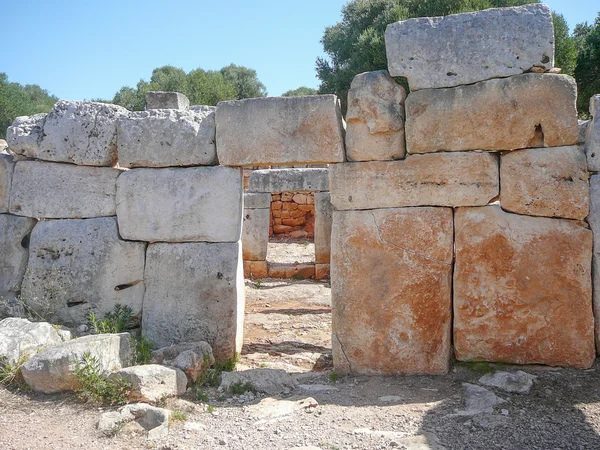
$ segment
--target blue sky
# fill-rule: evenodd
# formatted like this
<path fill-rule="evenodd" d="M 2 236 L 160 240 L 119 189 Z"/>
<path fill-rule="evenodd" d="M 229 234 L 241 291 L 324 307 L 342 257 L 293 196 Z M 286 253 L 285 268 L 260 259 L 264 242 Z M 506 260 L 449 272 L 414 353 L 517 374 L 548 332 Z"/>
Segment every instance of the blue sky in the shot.
<path fill-rule="evenodd" d="M 0 0 L 4 13 L 1 31 L 4 43 L 0 59 L 0 72 L 6 72 L 10 80 L 25 84 L 37 84 L 62 99 L 77 100 L 95 98 L 109 99 L 124 85 L 134 86 L 141 78 L 148 79 L 154 68 L 168 64 L 180 67 L 187 71 L 197 68 L 217 70 L 231 63 L 254 68 L 270 95 L 279 95 L 284 91 L 302 86 L 318 87 L 314 69 L 316 57 L 322 55 L 321 39 L 325 27 L 337 23 L 341 17 L 341 9 L 347 0 L 304 0 L 300 2 L 285 0 L 176 0 L 169 2 L 153 0 L 107 0 L 99 1 L 29 0 L 25 6 L 14 0 Z M 599 0 L 547 0 L 548 5 L 565 16 L 571 28 L 577 23 L 585 21 L 592 22 L 600 9 Z"/>

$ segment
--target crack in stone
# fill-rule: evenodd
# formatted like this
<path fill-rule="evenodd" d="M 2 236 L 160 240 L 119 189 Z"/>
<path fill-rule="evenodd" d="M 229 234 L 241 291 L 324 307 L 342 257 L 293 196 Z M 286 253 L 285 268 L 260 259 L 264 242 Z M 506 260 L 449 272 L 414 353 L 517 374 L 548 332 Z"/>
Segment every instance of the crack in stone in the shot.
<path fill-rule="evenodd" d="M 374 213 L 371 209 L 371 214 L 373 218 L 374 223 L 377 234 L 380 241 L 389 245 L 393 247 L 404 251 L 410 254 L 418 256 L 432 262 L 449 266 L 453 266 L 451 262 L 450 263 L 434 259 L 423 254 L 403 247 L 386 240 L 382 236 Z"/>
<path fill-rule="evenodd" d="M 351 362 L 347 356 L 342 344 L 336 333 L 332 333 L 332 337 L 337 343 L 346 361 L 349 368 L 351 374 L 355 373 L 354 372 L 352 368 Z"/>

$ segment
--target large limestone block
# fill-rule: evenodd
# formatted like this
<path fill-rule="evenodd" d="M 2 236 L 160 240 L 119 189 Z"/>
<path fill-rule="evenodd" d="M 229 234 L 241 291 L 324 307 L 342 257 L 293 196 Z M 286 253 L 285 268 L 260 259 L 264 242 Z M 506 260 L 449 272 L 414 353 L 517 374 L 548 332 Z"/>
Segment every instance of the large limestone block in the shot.
<path fill-rule="evenodd" d="M 244 285 L 241 250 L 241 244 L 237 243 L 194 243 L 174 244 L 160 243 L 148 245 L 145 274 L 146 291 L 144 299 L 143 320 L 142 326 L 143 332 L 156 347 L 162 347 L 181 342 L 204 341 L 209 343 L 217 360 L 228 359 L 241 350 L 244 314 Z"/>
<path fill-rule="evenodd" d="M 100 319 L 118 304 L 131 307 L 135 316 L 141 313 L 144 291 L 143 282 L 145 243 L 129 242 L 120 240 L 115 217 L 79 220 L 56 220 L 39 222 L 31 234 L 30 254 L 22 289 L 22 296 L 25 303 L 44 317 L 48 317 L 66 325 L 75 326 L 86 323 L 89 313 L 95 313 Z"/>
<path fill-rule="evenodd" d="M 304 192 L 329 191 L 329 186 L 328 169 L 324 168 L 289 168 L 284 169 L 254 170 L 250 176 L 248 189 L 252 192 L 274 193 L 287 192 Z"/>
<path fill-rule="evenodd" d="M 318 192 L 314 194 L 315 210 L 315 228 L 314 232 L 315 260 L 315 264 L 330 264 L 332 222 L 332 216 L 333 210 L 329 192 Z"/>
<path fill-rule="evenodd" d="M 150 91 L 146 93 L 146 107 L 148 110 L 157 109 L 167 109 L 184 110 L 189 107 L 189 99 L 184 94 L 177 92 Z"/>
<path fill-rule="evenodd" d="M 392 76 L 407 76 L 411 91 L 427 88 L 448 87 L 469 84 L 488 79 L 516 75 L 535 67 L 550 69 L 554 63 L 554 31 L 551 10 L 544 4 L 534 4 L 517 7 L 492 9 L 442 17 L 424 17 L 389 24 L 385 33 L 386 51 L 389 71 Z"/>
<path fill-rule="evenodd" d="M 179 369 L 174 367 L 168 367 L 156 364 L 148 364 L 144 365 L 127 367 L 114 372 L 110 376 L 111 379 L 121 379 L 131 384 L 131 388 L 128 394 L 128 400 L 131 402 L 146 402 L 153 403 L 158 401 L 167 397 L 173 397 L 181 395 L 185 392 L 187 385 L 187 379 L 185 373 Z"/>
<path fill-rule="evenodd" d="M 600 94 L 595 94 L 590 100 L 589 111 L 593 119 L 588 123 L 585 140 L 585 150 L 587 157 L 589 169 L 591 171 L 596 172 L 600 171 Z"/>
<path fill-rule="evenodd" d="M 60 344 L 65 340 L 55 327 L 46 322 L 31 322 L 25 319 L 12 317 L 0 321 L 0 364 L 5 361 L 11 364 L 19 364 L 47 347 Z M 63 337 L 70 337 L 70 332 L 66 332 L 67 334 Z"/>
<path fill-rule="evenodd" d="M 9 208 L 10 191 L 12 180 L 14 167 L 15 165 L 12 156 L 5 154 L 0 154 L 0 213 L 8 212 Z"/>
<path fill-rule="evenodd" d="M 597 345 L 600 343 L 600 175 L 593 175 L 590 179 L 590 212 L 587 220 L 593 233 L 593 263 L 592 267 L 593 277 L 593 305 L 595 320 L 595 333 Z M 600 352 L 600 345 L 598 349 Z"/>
<path fill-rule="evenodd" d="M 214 111 L 201 112 L 171 109 L 160 109 L 132 113 L 119 119 L 117 124 L 119 163 L 121 167 L 158 167 L 179 166 L 212 165 L 217 164 L 217 157 L 215 143 L 215 116 Z"/>
<path fill-rule="evenodd" d="M 523 364 L 541 364 L 587 368 L 593 364 L 595 352 L 591 281 L 592 233 L 583 223 L 567 220 L 522 216 L 504 212 L 498 205 L 479 208 L 459 208 L 455 215 L 456 249 L 454 279 L 454 343 L 457 360 L 466 361 L 488 361 Z"/>
<path fill-rule="evenodd" d="M 387 71 L 366 72 L 356 75 L 353 80 L 348 95 L 348 110 L 346 116 L 347 125 L 346 138 L 346 152 L 348 159 L 352 161 L 391 160 L 404 158 L 405 152 L 404 120 L 405 116 L 404 103 L 406 96 L 406 91 L 401 85 L 397 84 Z"/>
<path fill-rule="evenodd" d="M 242 174 L 240 169 L 218 166 L 212 167 L 149 169 L 135 169 L 121 174 L 117 181 L 117 212 L 120 234 L 124 239 L 145 241 L 188 242 L 204 241 L 209 242 L 235 242 L 240 239 L 242 218 Z"/>
<path fill-rule="evenodd" d="M 501 193 L 500 199 L 503 209 L 516 213 L 534 216 L 558 217 L 582 220 L 587 217 L 589 210 L 589 192 L 587 164 L 584 152 L 577 146 L 530 149 L 511 152 L 502 156 L 500 165 Z"/>
<path fill-rule="evenodd" d="M 250 209 L 246 208 L 244 211 L 244 216 L 242 228 L 242 237 L 243 259 L 248 260 L 259 261 L 266 260 L 269 237 L 269 225 L 271 214 L 270 209 Z"/>
<path fill-rule="evenodd" d="M 81 364 L 86 353 L 97 360 L 97 366 L 100 373 L 105 374 L 131 365 L 133 353 L 130 342 L 131 338 L 128 332 L 119 334 L 105 334 L 85 336 L 50 347 L 29 359 L 21 368 L 21 373 L 28 386 L 35 392 L 52 393 L 74 390 L 80 385 L 75 372 L 76 368 Z"/>
<path fill-rule="evenodd" d="M 37 221 L 33 219 L 5 214 L 0 214 L 0 296 L 7 292 L 19 292 L 27 264 L 29 241 L 29 234 Z"/>
<path fill-rule="evenodd" d="M 429 155 L 413 155 L 402 161 L 369 162 L 338 164 L 330 166 L 331 203 L 339 210 L 387 208 L 414 206 L 467 206 L 484 205 L 499 194 L 499 183 L 498 160 L 496 155 L 488 153 L 466 153 L 441 153 Z"/>
<path fill-rule="evenodd" d="M 344 161 L 343 120 L 338 99 L 335 95 L 322 95 L 318 96 L 257 98 L 235 101 L 220 102 L 217 106 L 216 118 L 217 130 L 217 151 L 220 164 L 230 166 L 313 164 L 324 164 Z"/>
<path fill-rule="evenodd" d="M 261 209 L 270 208 L 272 197 L 270 193 L 259 193 L 245 192 L 243 197 L 244 199 L 244 207 L 248 209 Z"/>
<path fill-rule="evenodd" d="M 43 125 L 43 131 L 37 147 L 32 146 L 24 152 L 14 151 L 25 156 L 49 161 L 73 163 L 80 165 L 103 166 L 113 166 L 117 161 L 117 145 L 116 122 L 119 117 L 127 116 L 129 112 L 124 108 L 116 105 L 93 102 L 69 101 L 58 101 L 47 115 Z"/>
<path fill-rule="evenodd" d="M 10 212 L 18 215 L 41 218 L 89 218 L 116 215 L 115 199 L 117 178 L 122 171 L 106 167 L 89 167 L 38 161 L 18 161 L 14 171 L 11 192 Z"/>
<path fill-rule="evenodd" d="M 563 75 L 529 73 L 508 78 L 485 81 L 473 85 L 444 89 L 429 89 L 410 93 L 406 101 L 406 136 L 408 153 L 426 153 L 438 151 L 484 150 L 510 150 L 534 147 L 549 147 L 575 145 L 578 141 L 578 125 L 576 105 L 576 85 L 573 78 Z"/>
<path fill-rule="evenodd" d="M 334 367 L 338 373 L 391 375 L 396 374 L 439 374 L 448 372 L 450 354 L 453 230 L 452 209 L 431 207 L 358 211 L 334 211 L 331 270 L 333 317 L 333 349 Z"/>
<path fill-rule="evenodd" d="M 43 129 L 47 114 L 38 114 L 30 116 L 20 116 L 15 119 L 7 131 L 7 141 L 10 151 L 16 154 L 21 155 L 35 157 L 39 152 L 39 144 L 43 136 Z"/>

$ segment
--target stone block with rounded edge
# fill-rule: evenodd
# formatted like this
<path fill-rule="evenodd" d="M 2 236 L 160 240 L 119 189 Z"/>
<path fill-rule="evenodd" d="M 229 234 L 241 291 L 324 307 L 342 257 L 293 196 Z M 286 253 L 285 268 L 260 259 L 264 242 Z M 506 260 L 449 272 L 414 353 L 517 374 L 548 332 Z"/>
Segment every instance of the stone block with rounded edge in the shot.
<path fill-rule="evenodd" d="M 141 314 L 144 291 L 143 277 L 146 243 L 124 241 L 120 239 L 115 217 L 89 219 L 66 219 L 39 222 L 31 234 L 28 265 L 22 287 L 22 298 L 26 305 L 43 316 L 65 325 L 76 326 L 88 322 L 88 315 L 93 312 L 100 320 L 118 304 L 131 307 L 134 316 Z"/>
<path fill-rule="evenodd" d="M 244 284 L 240 241 L 235 243 L 193 243 L 171 244 L 165 243 L 149 244 L 147 252 L 145 274 L 146 291 L 144 301 L 142 331 L 156 348 L 181 342 L 206 341 L 211 345 L 215 358 L 221 361 L 231 358 L 241 350 L 244 314 Z"/>
<path fill-rule="evenodd" d="M 270 193 L 264 193 L 244 192 L 244 207 L 247 209 L 261 209 L 270 208 L 272 197 Z"/>
<path fill-rule="evenodd" d="M 440 151 L 487 150 L 494 151 L 504 151 L 535 147 L 548 147 L 576 145 L 578 141 L 578 125 L 576 104 L 577 90 L 575 80 L 567 75 L 529 73 L 506 78 L 489 80 L 471 85 L 442 89 L 430 89 L 412 92 L 405 101 L 406 115 L 405 133 L 408 153 L 426 153 Z"/>
<path fill-rule="evenodd" d="M 57 162 L 65 162 L 79 165 L 102 166 L 114 166 L 118 160 L 117 149 L 117 139 L 116 124 L 118 119 L 129 114 L 129 110 L 117 105 L 93 102 L 71 101 L 58 101 L 46 116 L 43 126 L 43 132 L 37 149 L 33 148 L 25 152 L 16 152 L 28 157 Z"/>
<path fill-rule="evenodd" d="M 133 112 L 119 119 L 117 123 L 119 162 L 120 167 L 158 167 L 181 166 L 212 165 L 218 164 L 215 143 L 215 115 L 214 111 L 201 112 L 171 109 L 167 110 L 162 109 L 137 112 Z"/>
<path fill-rule="evenodd" d="M 387 26 L 385 40 L 389 74 L 407 77 L 411 91 L 427 88 L 439 88 L 470 84 L 487 79 L 505 77 L 520 74 L 534 67 L 549 69 L 554 65 L 554 31 L 551 10 L 542 3 L 508 8 L 500 8 L 439 17 L 421 17 L 393 23 Z"/>
<path fill-rule="evenodd" d="M 10 212 L 17 215 L 40 218 L 88 218 L 108 216 L 114 216 L 116 212 L 116 185 L 120 170 L 107 167 L 92 167 L 37 161 L 18 161 L 15 166 L 11 191 Z"/>
<path fill-rule="evenodd" d="M 596 94 L 590 99 L 589 108 L 589 112 L 592 117 L 587 126 L 585 141 L 585 150 L 587 157 L 589 169 L 591 171 L 596 172 L 600 171 L 600 94 Z"/>
<path fill-rule="evenodd" d="M 154 403 L 166 397 L 173 397 L 181 395 L 186 392 L 187 382 L 187 378 L 184 372 L 178 368 L 165 366 L 156 364 L 146 364 L 137 366 L 127 367 L 111 373 L 109 379 L 121 379 L 129 383 L 131 387 L 128 393 L 128 401 L 133 402 L 141 402 Z"/>
<path fill-rule="evenodd" d="M 255 261 L 266 260 L 269 237 L 269 223 L 271 216 L 271 212 L 269 208 L 253 209 L 245 208 L 244 212 L 242 228 L 242 240 L 243 256 L 244 260 L 253 260 Z"/>
<path fill-rule="evenodd" d="M 259 98 L 220 102 L 217 106 L 216 118 L 217 134 L 217 151 L 220 164 L 228 166 L 323 164 L 341 162 L 345 160 L 343 139 L 344 127 L 339 101 L 335 95 L 318 95 L 320 96 Z"/>
<path fill-rule="evenodd" d="M 442 374 L 448 372 L 451 344 L 452 302 L 453 220 L 452 208 L 413 208 L 381 209 L 366 211 L 334 211 L 331 269 L 332 296 L 333 358 L 336 372 L 342 374 L 385 375 L 404 374 Z"/>
<path fill-rule="evenodd" d="M 404 120 L 405 116 L 404 107 L 406 92 L 404 88 L 393 80 L 386 70 L 367 72 L 356 75 L 353 80 L 348 95 L 348 110 L 346 116 L 347 125 L 346 136 L 346 154 L 349 161 L 393 160 L 403 158 L 405 154 Z"/>
<path fill-rule="evenodd" d="M 244 277 L 251 279 L 262 279 L 268 277 L 268 268 L 266 260 L 257 261 L 243 260 L 244 272 Z"/>
<path fill-rule="evenodd" d="M 43 136 L 43 129 L 47 114 L 37 114 L 30 116 L 20 116 L 14 119 L 11 126 L 7 130 L 7 141 L 9 150 L 16 154 L 31 157 L 35 157 L 39 152 L 39 144 Z"/>
<path fill-rule="evenodd" d="M 146 93 L 146 110 L 159 109 L 167 109 L 184 110 L 188 108 L 190 103 L 188 98 L 184 94 L 177 92 L 151 91 Z"/>
<path fill-rule="evenodd" d="M 210 167 L 147 169 L 135 169 L 122 173 L 117 180 L 117 212 L 120 234 L 124 239 L 154 242 L 158 241 L 171 242 L 235 242 L 240 239 L 242 218 L 242 178 L 241 169 L 218 166 Z"/>
<path fill-rule="evenodd" d="M 14 168 L 15 164 L 11 155 L 5 154 L 0 154 L 0 213 L 8 212 L 9 208 L 10 192 Z"/>
<path fill-rule="evenodd" d="M 589 189 L 587 165 L 585 153 L 577 146 L 529 149 L 515 151 L 502 155 L 500 167 L 501 190 L 500 201 L 503 209 L 516 213 L 535 216 L 557 217 L 582 220 L 586 218 L 589 212 Z"/>
<path fill-rule="evenodd" d="M 34 219 L 6 214 L 0 214 L 0 297 L 3 293 L 12 292 L 19 292 L 28 261 L 29 235 L 36 222 Z"/>
<path fill-rule="evenodd" d="M 541 364 L 582 368 L 590 368 L 595 358 L 594 326 L 591 279 L 592 233 L 584 223 L 570 220 L 523 216 L 505 212 L 497 205 L 477 208 L 459 208 L 455 214 L 454 329 L 454 346 L 457 359 L 461 361 L 485 361 L 515 364 Z"/>
<path fill-rule="evenodd" d="M 593 287 L 593 305 L 595 320 L 595 330 L 596 342 L 600 344 L 600 175 L 592 175 L 590 179 L 590 212 L 587 220 L 593 233 L 594 244 L 593 247 L 593 261 L 592 265 Z M 600 352 L 600 345 L 597 350 Z"/>
<path fill-rule="evenodd" d="M 318 192 L 314 194 L 315 210 L 315 229 L 314 233 L 315 259 L 316 264 L 329 264 L 330 260 L 331 239 L 332 225 L 332 206 L 329 192 Z"/>
<path fill-rule="evenodd" d="M 328 191 L 329 185 L 328 168 L 287 168 L 285 169 L 254 170 L 250 176 L 248 189 L 252 192 L 272 193 L 289 192 L 305 192 Z"/>
<path fill-rule="evenodd" d="M 48 348 L 34 356 L 21 366 L 21 373 L 26 384 L 35 392 L 52 393 L 75 390 L 81 385 L 75 372 L 77 367 L 83 363 L 84 357 L 87 353 L 97 361 L 97 367 L 100 373 L 106 375 L 113 371 L 130 366 L 133 360 L 133 350 L 130 343 L 131 338 L 128 332 L 118 334 L 104 334 L 83 336 Z"/>
<path fill-rule="evenodd" d="M 330 175 L 331 201 L 335 209 L 342 210 L 387 208 L 421 206 L 461 206 L 484 205 L 499 194 L 499 173 L 497 156 L 491 153 L 469 152 L 441 153 L 427 155 L 412 155 L 401 161 L 390 161 L 358 162 L 332 165 L 329 169 Z"/>
<path fill-rule="evenodd" d="M 315 263 L 315 279 L 319 280 L 323 280 L 331 278 L 330 277 L 330 264 L 321 264 L 317 263 L 316 265 Z"/>

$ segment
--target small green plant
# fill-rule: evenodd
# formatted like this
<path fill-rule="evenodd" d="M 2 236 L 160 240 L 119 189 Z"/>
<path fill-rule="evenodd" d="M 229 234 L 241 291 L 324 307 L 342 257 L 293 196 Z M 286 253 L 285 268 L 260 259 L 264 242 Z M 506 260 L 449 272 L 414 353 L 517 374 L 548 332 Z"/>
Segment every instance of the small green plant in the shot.
<path fill-rule="evenodd" d="M 209 413 L 212 413 L 216 411 L 216 407 L 212 405 L 208 405 L 207 409 L 205 410 Z"/>
<path fill-rule="evenodd" d="M 166 408 L 167 404 L 168 395 L 164 394 L 156 400 L 155 405 L 160 408 Z"/>
<path fill-rule="evenodd" d="M 150 342 L 147 337 L 143 335 L 136 339 L 132 339 L 134 346 L 136 364 L 147 364 L 151 360 L 152 356 L 152 346 Z"/>
<path fill-rule="evenodd" d="M 100 320 L 97 318 L 96 314 L 92 313 L 87 316 L 91 325 L 97 333 L 103 334 L 108 333 L 119 333 L 133 328 L 133 325 L 135 317 L 132 308 L 126 305 L 116 304 L 114 310 L 105 314 L 104 319 Z"/>
<path fill-rule="evenodd" d="M 202 403 L 208 403 L 209 401 L 209 395 L 199 386 L 195 385 L 193 389 L 195 396 L 196 400 Z"/>
<path fill-rule="evenodd" d="M 129 383 L 120 378 L 116 378 L 110 379 L 103 374 L 100 369 L 100 364 L 96 356 L 92 356 L 90 352 L 86 352 L 83 356 L 81 361 L 76 365 L 75 374 L 79 382 L 79 386 L 76 392 L 79 398 L 85 401 L 98 404 L 117 405 L 122 405 L 126 403 L 131 387 Z"/>
<path fill-rule="evenodd" d="M 305 276 L 298 274 L 294 274 L 292 277 L 292 279 L 300 281 L 303 280 L 307 279 L 306 278 Z"/>
<path fill-rule="evenodd" d="M 230 385 L 229 390 L 232 394 L 236 395 L 240 395 L 244 394 L 248 392 L 256 393 L 256 389 L 252 383 L 250 382 L 243 382 L 239 381 Z"/>
<path fill-rule="evenodd" d="M 187 415 L 183 412 L 178 410 L 174 410 L 170 416 L 170 422 L 182 421 L 186 421 L 187 419 Z"/>
<path fill-rule="evenodd" d="M 260 289 L 262 285 L 262 280 L 259 279 L 255 281 L 255 283 L 256 289 Z"/>
<path fill-rule="evenodd" d="M 208 386 L 215 387 L 219 386 L 221 374 L 223 372 L 230 372 L 234 369 L 240 355 L 236 353 L 233 358 L 220 362 L 216 362 L 213 367 L 209 367 L 210 363 L 208 356 L 205 354 L 204 361 L 204 367 L 208 367 L 198 378 L 196 383 L 200 386 Z"/>
<path fill-rule="evenodd" d="M 20 371 L 20 367 L 27 361 L 28 357 L 22 357 L 18 362 L 12 363 L 4 359 L 0 360 L 0 384 L 9 387 L 15 387 L 27 390 L 28 388 L 23 379 Z"/>
<path fill-rule="evenodd" d="M 333 371 L 332 370 L 329 374 L 329 378 L 330 382 L 334 383 L 338 381 L 339 379 L 339 375 L 337 372 Z"/>
<path fill-rule="evenodd" d="M 483 374 L 492 372 L 495 368 L 495 365 L 488 362 L 480 361 L 475 362 L 458 362 L 457 364 L 467 368 L 475 372 L 481 373 Z"/>

